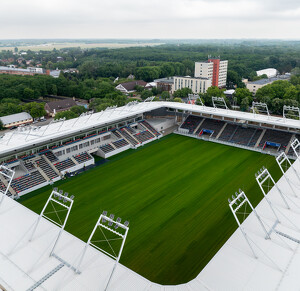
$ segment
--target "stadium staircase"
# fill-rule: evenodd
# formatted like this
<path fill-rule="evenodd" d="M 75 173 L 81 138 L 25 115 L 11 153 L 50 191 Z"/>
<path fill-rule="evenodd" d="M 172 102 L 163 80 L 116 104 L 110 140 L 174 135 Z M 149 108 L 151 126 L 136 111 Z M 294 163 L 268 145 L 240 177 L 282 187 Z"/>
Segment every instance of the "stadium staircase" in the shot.
<path fill-rule="evenodd" d="M 203 118 L 193 132 L 193 134 L 197 134 L 196 133 L 201 126 L 205 119 L 206 118 Z"/>
<path fill-rule="evenodd" d="M 130 143 L 134 146 L 138 145 L 139 143 L 139 142 L 136 138 L 132 136 L 126 128 L 122 128 L 120 131 L 125 138 L 130 141 Z"/>
<path fill-rule="evenodd" d="M 222 134 L 224 130 L 227 125 L 227 123 L 225 123 L 223 127 L 222 127 L 220 131 L 216 137 L 217 141 L 221 135 Z"/>
<path fill-rule="evenodd" d="M 42 156 L 41 156 L 35 160 L 36 167 L 40 172 L 46 180 L 51 180 L 58 177 L 59 175 L 56 171 L 55 172 L 45 158 L 43 154 Z M 46 178 L 47 176 L 48 178 L 48 179 Z"/>
<path fill-rule="evenodd" d="M 46 181 L 50 180 L 50 179 L 39 166 L 36 165 L 36 168 L 37 170 Z"/>
<path fill-rule="evenodd" d="M 261 134 L 263 130 L 261 129 L 256 128 L 251 137 L 248 143 L 247 142 L 247 146 L 251 147 L 255 147 L 255 145 Z"/>
<path fill-rule="evenodd" d="M 237 128 L 237 125 L 230 123 L 229 122 L 223 131 L 219 138 L 219 140 L 221 140 L 225 141 L 230 142 L 230 140 L 233 135 L 233 134 Z"/>
<path fill-rule="evenodd" d="M 145 126 L 146 126 L 148 131 L 152 132 L 154 135 L 158 137 L 162 135 L 149 123 L 145 120 L 144 120 L 139 123 L 141 123 Z"/>
<path fill-rule="evenodd" d="M 125 139 L 126 142 L 128 142 L 128 144 L 131 144 L 129 140 L 123 135 L 122 134 L 118 128 L 117 130 L 113 131 L 113 133 L 117 138 L 122 139 L 122 138 Z"/>
<path fill-rule="evenodd" d="M 232 140 L 232 139 L 237 131 L 239 127 L 240 126 L 236 125 L 234 130 L 229 139 L 229 142 L 233 141 Z"/>
<path fill-rule="evenodd" d="M 296 134 L 293 134 L 286 148 L 285 153 L 286 154 L 288 154 L 291 148 L 291 145 L 296 136 Z"/>
<path fill-rule="evenodd" d="M 109 144 L 115 149 L 117 149 L 117 147 L 112 143 Z"/>
<path fill-rule="evenodd" d="M 254 147 L 255 148 L 257 148 L 259 145 L 264 135 L 265 135 L 266 129 L 264 129 L 258 139 Z"/>
<path fill-rule="evenodd" d="M 154 139 L 156 136 L 152 131 L 151 132 L 147 126 L 145 126 L 142 122 L 138 123 L 143 127 L 143 129 L 149 132 L 153 137 Z"/>
<path fill-rule="evenodd" d="M 3 185 L 3 186 L 7 187 L 8 185 L 8 181 L 1 175 L 0 174 L 0 179 Z M 17 194 L 14 189 L 10 186 L 8 190 L 9 193 L 13 195 L 16 195 Z"/>
<path fill-rule="evenodd" d="M 74 157 L 70 157 L 70 159 L 75 163 L 73 164 L 78 165 L 79 164 L 75 158 Z"/>
<path fill-rule="evenodd" d="M 224 125 L 225 122 L 222 120 L 216 120 L 214 119 L 206 118 L 202 124 L 197 131 L 196 134 L 199 135 L 202 129 L 206 129 L 214 131 L 211 137 L 216 137 Z"/>
<path fill-rule="evenodd" d="M 61 176 L 61 173 L 57 170 L 53 164 L 48 158 L 45 154 L 44 157 L 44 158 L 48 163 L 50 167 L 51 167 L 54 172 L 57 172 L 55 173 L 59 176 Z"/>

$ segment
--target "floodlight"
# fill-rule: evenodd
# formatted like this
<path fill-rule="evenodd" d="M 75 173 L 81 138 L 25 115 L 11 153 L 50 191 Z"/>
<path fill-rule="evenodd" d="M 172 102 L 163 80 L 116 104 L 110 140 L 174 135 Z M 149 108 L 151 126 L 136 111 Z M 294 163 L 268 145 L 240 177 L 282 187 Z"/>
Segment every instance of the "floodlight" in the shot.
<path fill-rule="evenodd" d="M 129 224 L 129 222 L 127 221 L 125 221 L 124 224 L 127 228 Z"/>
<path fill-rule="evenodd" d="M 230 198 L 229 197 L 228 199 L 229 205 L 231 202 Z"/>
<path fill-rule="evenodd" d="M 72 200 L 74 200 L 75 196 L 73 195 L 71 195 L 70 198 Z"/>
<path fill-rule="evenodd" d="M 110 214 L 109 218 L 113 220 L 114 218 L 114 214 Z M 108 224 L 110 226 L 112 226 L 113 222 L 111 221 L 109 221 Z"/>

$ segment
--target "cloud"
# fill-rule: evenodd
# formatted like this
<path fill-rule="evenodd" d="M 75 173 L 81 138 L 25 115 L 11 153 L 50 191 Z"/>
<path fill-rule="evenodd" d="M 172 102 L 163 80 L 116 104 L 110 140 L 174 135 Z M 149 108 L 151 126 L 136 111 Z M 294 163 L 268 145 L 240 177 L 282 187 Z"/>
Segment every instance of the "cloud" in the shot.
<path fill-rule="evenodd" d="M 150 1 L 128 0 L 101 1 L 97 0 L 53 0 L 49 1 L 31 0 L 9 0 L 1 4 L 0 31 L 0 38 L 52 38 L 56 37 L 65 38 L 104 38 L 108 37 L 115 38 L 209 38 L 300 38 L 295 28 L 300 26 L 300 0 L 172 0 L 154 0 Z"/>

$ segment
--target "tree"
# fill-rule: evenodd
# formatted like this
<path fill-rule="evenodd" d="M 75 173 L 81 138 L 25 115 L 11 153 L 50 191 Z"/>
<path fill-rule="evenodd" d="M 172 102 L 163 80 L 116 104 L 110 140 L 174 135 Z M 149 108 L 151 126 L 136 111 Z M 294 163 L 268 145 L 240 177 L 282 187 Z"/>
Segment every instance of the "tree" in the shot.
<path fill-rule="evenodd" d="M 153 81 L 154 79 L 158 79 L 160 76 L 160 71 L 161 73 L 160 67 L 154 66 L 147 66 L 145 67 L 137 68 L 136 72 L 135 73 L 136 78 L 139 79 L 149 82 L 147 81 Z"/>
<path fill-rule="evenodd" d="M 148 97 L 152 97 L 153 95 L 151 90 L 146 90 L 141 93 L 141 98 L 144 100 L 148 98 Z"/>
<path fill-rule="evenodd" d="M 272 113 L 277 114 L 282 114 L 283 108 L 283 100 L 278 98 L 274 98 L 271 103 L 269 108 Z"/>
<path fill-rule="evenodd" d="M 225 97 L 224 90 L 222 89 L 217 88 L 219 87 L 213 86 L 211 88 L 210 86 L 207 90 L 206 95 L 210 97 Z"/>
<path fill-rule="evenodd" d="M 35 98 L 34 90 L 33 90 L 29 88 L 25 88 L 23 91 L 23 97 L 26 99 L 34 99 L 34 96 Z"/>
<path fill-rule="evenodd" d="M 244 98 L 249 98 L 249 100 L 252 99 L 252 93 L 246 88 L 238 88 L 235 90 L 234 97 L 238 98 L 237 99 L 237 103 L 239 106 Z"/>
<path fill-rule="evenodd" d="M 244 97 L 246 98 L 243 98 L 240 104 L 240 109 L 243 111 L 248 111 L 250 102 L 248 97 Z"/>
<path fill-rule="evenodd" d="M 78 116 L 83 113 L 87 111 L 87 109 L 83 106 L 76 105 L 78 106 L 74 106 L 70 108 L 70 111 L 74 112 Z"/>
<path fill-rule="evenodd" d="M 177 97 L 172 100 L 175 102 L 177 102 L 182 103 L 182 99 L 178 97 Z"/>
<path fill-rule="evenodd" d="M 136 92 L 140 93 L 144 91 L 144 87 L 139 85 L 137 85 L 133 88 L 137 91 Z"/>
<path fill-rule="evenodd" d="M 64 111 L 56 113 L 55 117 L 53 118 L 56 120 L 63 118 L 67 119 L 65 120 L 72 119 L 78 117 L 77 114 L 69 110 L 65 111 Z"/>
<path fill-rule="evenodd" d="M 154 96 L 158 95 L 159 91 L 157 88 L 158 87 L 154 87 L 150 90 L 152 91 L 152 95 Z"/>
<path fill-rule="evenodd" d="M 5 128 L 2 121 L 0 119 L 0 130 L 4 130 Z"/>
<path fill-rule="evenodd" d="M 104 110 L 108 107 L 112 105 L 109 103 L 103 103 L 97 106 L 96 107 L 96 111 L 99 112 Z"/>
<path fill-rule="evenodd" d="M 168 91 L 163 91 L 161 94 L 161 98 L 165 100 L 169 99 L 170 97 L 170 95 Z"/>
<path fill-rule="evenodd" d="M 24 105 L 23 105 L 22 109 L 27 112 L 34 118 L 36 118 L 41 117 L 46 115 L 46 112 L 44 108 L 44 103 L 31 102 Z"/>
<path fill-rule="evenodd" d="M 186 87 L 186 88 L 179 89 L 174 92 L 173 95 L 175 97 L 179 97 L 184 98 L 188 97 L 188 94 L 193 94 L 193 91 L 189 88 Z"/>
<path fill-rule="evenodd" d="M 283 99 L 295 99 L 295 100 L 297 99 L 298 91 L 296 87 L 295 86 L 292 86 L 288 87 L 285 91 L 284 96 L 283 94 Z"/>

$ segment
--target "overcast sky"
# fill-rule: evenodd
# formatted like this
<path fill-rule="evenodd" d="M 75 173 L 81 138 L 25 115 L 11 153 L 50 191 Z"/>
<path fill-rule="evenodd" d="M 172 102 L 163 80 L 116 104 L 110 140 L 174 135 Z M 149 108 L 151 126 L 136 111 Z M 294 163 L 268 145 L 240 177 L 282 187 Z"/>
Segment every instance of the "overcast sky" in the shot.
<path fill-rule="evenodd" d="M 271 38 L 300 39 L 300 0 L 152 0 L 148 1 L 144 0 L 52 0 L 48 1 L 40 0 L 2 0 L 0 11 L 0 39 L 31 38 L 194 38 L 198 39 L 205 38 Z"/>

